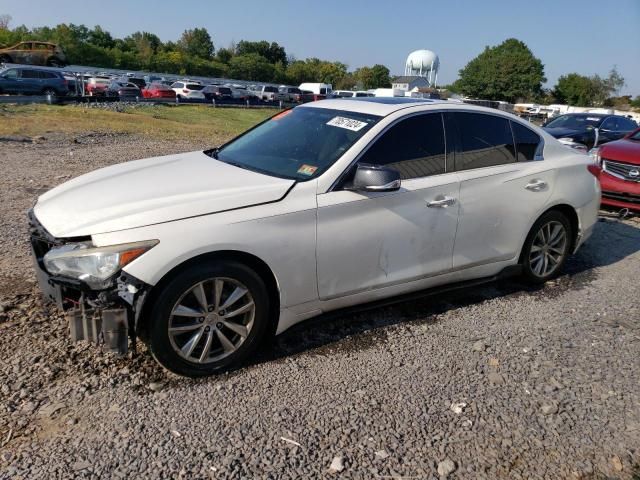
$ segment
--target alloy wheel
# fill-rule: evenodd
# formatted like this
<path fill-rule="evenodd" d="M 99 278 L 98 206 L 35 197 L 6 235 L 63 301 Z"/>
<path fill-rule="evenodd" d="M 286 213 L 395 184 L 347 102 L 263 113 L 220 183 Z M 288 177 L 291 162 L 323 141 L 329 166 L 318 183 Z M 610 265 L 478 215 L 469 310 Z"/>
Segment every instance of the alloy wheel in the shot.
<path fill-rule="evenodd" d="M 199 282 L 187 290 L 174 305 L 168 322 L 170 343 L 176 353 L 189 362 L 204 364 L 218 361 L 236 351 L 247 338 L 254 324 L 256 308 L 252 295 L 246 286 L 234 279 L 223 277 L 216 277 Z"/>
<path fill-rule="evenodd" d="M 558 221 L 554 220 L 543 224 L 534 238 L 530 251 L 529 260 L 532 273 L 540 278 L 549 276 L 561 265 L 567 250 L 567 232 L 565 226 Z"/>

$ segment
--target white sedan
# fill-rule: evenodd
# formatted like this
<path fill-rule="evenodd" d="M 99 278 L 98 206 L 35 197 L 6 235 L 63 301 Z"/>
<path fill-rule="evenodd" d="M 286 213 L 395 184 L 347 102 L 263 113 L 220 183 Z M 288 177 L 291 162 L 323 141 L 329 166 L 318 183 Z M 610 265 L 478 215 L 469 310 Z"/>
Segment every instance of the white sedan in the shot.
<path fill-rule="evenodd" d="M 34 259 L 42 288 L 67 311 L 73 338 L 97 340 L 110 350 L 126 351 L 128 336 L 140 335 L 156 359 L 166 368 L 181 375 L 200 376 L 222 371 L 254 354 L 259 343 L 299 322 L 329 311 L 452 283 L 461 284 L 516 273 L 537 284 L 559 275 L 567 258 L 593 233 L 601 193 L 588 156 L 575 153 L 537 127 L 497 110 L 439 101 L 397 98 L 368 98 L 313 102 L 280 113 L 218 148 L 130 162 L 108 167 L 71 180 L 42 195 L 30 215 Z"/>

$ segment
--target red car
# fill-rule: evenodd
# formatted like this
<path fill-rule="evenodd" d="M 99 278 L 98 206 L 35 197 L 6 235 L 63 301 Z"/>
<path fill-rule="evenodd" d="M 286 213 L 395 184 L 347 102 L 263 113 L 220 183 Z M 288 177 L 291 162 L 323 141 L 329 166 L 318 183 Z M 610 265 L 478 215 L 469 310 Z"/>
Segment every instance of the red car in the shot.
<path fill-rule="evenodd" d="M 90 96 L 105 96 L 108 88 L 111 82 L 111 79 L 107 77 L 91 77 L 86 80 L 85 87 L 85 93 Z"/>
<path fill-rule="evenodd" d="M 619 209 L 626 208 L 640 213 L 640 128 L 619 140 L 608 143 L 598 148 L 596 155 L 596 162 L 600 167 L 597 175 L 600 181 L 602 192 L 602 206 Z"/>
<path fill-rule="evenodd" d="M 176 95 L 175 91 L 168 86 L 163 84 L 157 83 L 152 83 L 142 90 L 142 94 L 144 98 L 164 98 L 175 99 Z"/>

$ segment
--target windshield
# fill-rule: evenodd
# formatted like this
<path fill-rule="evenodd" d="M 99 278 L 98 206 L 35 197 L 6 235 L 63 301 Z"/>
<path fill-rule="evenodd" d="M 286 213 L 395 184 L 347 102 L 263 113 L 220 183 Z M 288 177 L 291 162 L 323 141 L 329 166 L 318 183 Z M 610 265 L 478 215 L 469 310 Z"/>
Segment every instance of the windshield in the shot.
<path fill-rule="evenodd" d="M 195 84 L 188 84 L 184 87 L 191 90 L 201 90 L 205 87 L 203 85 Z"/>
<path fill-rule="evenodd" d="M 316 177 L 326 170 L 378 121 L 381 117 L 351 112 L 319 108 L 297 107 L 281 113 L 232 141 L 216 153 L 219 160 L 238 166 L 274 176 L 304 181 Z"/>
<path fill-rule="evenodd" d="M 264 92 L 277 93 L 278 91 L 279 90 L 275 87 L 264 86 Z"/>
<path fill-rule="evenodd" d="M 602 117 L 586 115 L 561 115 L 544 126 L 548 128 L 564 128 L 582 130 L 590 127 L 597 128 L 604 118 Z"/>
<path fill-rule="evenodd" d="M 635 140 L 640 140 L 640 130 L 637 131 L 629 137 L 630 139 Z"/>

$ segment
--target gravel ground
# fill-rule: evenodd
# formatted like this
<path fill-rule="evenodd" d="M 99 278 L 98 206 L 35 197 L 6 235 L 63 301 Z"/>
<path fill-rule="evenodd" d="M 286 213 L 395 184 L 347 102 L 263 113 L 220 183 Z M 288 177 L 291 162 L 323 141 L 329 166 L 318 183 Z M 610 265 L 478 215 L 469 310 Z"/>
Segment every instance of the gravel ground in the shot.
<path fill-rule="evenodd" d="M 82 135 L 75 138 L 53 136 L 30 143 L 12 141 L 0 143 L 0 241 L 4 247 L 0 261 L 0 478 L 21 478 L 415 478 L 640 479 L 640 347 L 640 221 L 603 217 L 589 243 L 569 262 L 567 274 L 539 289 L 530 289 L 512 280 L 354 314 L 343 314 L 305 322 L 277 338 L 253 363 L 228 374 L 203 380 L 178 379 L 156 366 L 142 344 L 135 358 L 108 356 L 85 344 L 70 344 L 62 315 L 40 302 L 34 283 L 26 238 L 25 213 L 40 192 L 80 173 L 123 160 L 194 149 L 201 145 L 156 142 L 128 136 Z"/>

